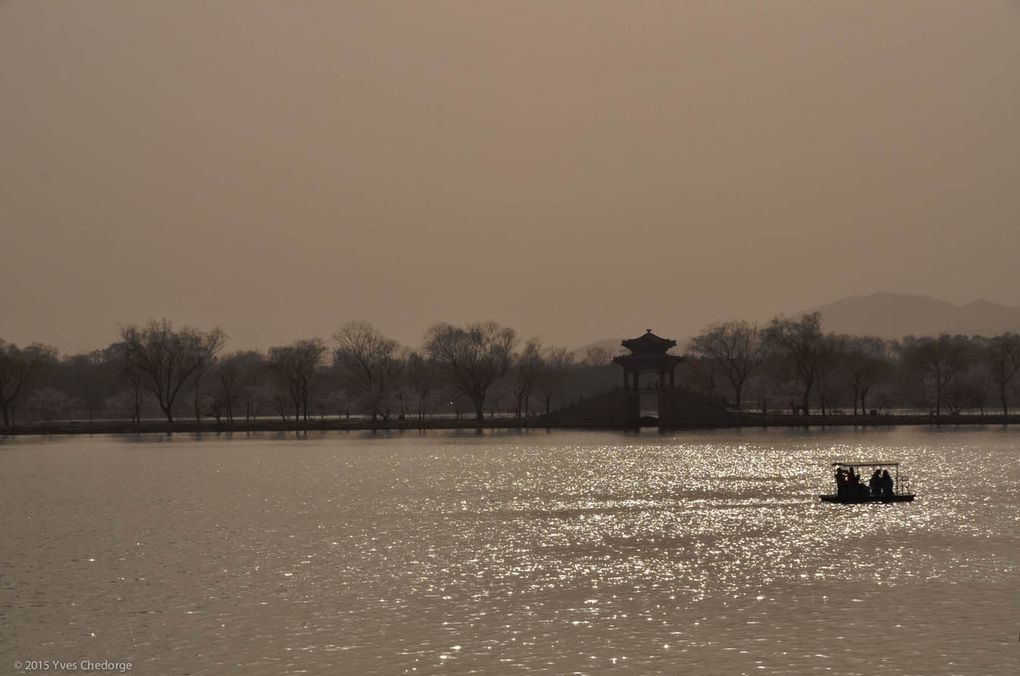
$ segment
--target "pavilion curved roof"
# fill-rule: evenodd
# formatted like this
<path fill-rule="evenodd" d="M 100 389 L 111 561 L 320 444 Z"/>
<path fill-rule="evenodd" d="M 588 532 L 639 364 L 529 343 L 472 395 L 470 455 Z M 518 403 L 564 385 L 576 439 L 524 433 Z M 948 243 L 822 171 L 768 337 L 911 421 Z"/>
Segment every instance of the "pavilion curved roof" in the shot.
<path fill-rule="evenodd" d="M 622 346 L 628 349 L 634 355 L 665 355 L 668 350 L 677 345 L 676 341 L 660 337 L 654 334 L 651 329 L 647 329 L 646 333 L 636 338 L 621 341 Z"/>

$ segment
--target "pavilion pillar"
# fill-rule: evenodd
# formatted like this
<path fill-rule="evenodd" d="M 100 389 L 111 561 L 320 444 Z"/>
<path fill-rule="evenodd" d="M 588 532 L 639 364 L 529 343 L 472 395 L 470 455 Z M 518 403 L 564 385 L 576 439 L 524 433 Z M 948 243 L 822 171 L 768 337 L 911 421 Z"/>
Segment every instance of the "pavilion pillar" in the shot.
<path fill-rule="evenodd" d="M 664 387 L 666 383 L 665 369 L 660 368 L 658 374 L 659 378 L 658 379 L 658 386 L 660 389 Z"/>
<path fill-rule="evenodd" d="M 669 386 L 674 388 L 675 384 L 675 368 L 670 368 L 669 375 Z"/>
<path fill-rule="evenodd" d="M 623 384 L 624 390 L 629 390 L 629 373 L 628 369 L 624 366 L 623 373 Z"/>

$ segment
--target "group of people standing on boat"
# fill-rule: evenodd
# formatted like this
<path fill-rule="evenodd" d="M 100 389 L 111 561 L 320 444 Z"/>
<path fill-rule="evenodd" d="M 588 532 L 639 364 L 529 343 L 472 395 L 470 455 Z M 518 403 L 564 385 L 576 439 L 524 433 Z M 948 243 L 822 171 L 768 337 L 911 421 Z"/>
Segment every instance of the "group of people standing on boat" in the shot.
<path fill-rule="evenodd" d="M 861 475 L 852 467 L 838 466 L 835 472 L 835 477 L 837 485 L 837 494 L 841 497 L 892 497 L 895 493 L 895 483 L 887 469 L 879 470 L 877 467 L 866 485 L 861 480 Z"/>

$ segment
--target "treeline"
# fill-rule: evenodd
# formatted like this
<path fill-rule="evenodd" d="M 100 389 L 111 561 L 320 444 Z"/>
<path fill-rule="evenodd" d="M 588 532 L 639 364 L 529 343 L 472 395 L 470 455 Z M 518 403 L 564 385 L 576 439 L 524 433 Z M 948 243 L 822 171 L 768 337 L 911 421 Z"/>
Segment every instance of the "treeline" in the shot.
<path fill-rule="evenodd" d="M 161 320 L 124 328 L 115 343 L 90 353 L 60 356 L 53 348 L 38 344 L 21 347 L 0 340 L 0 410 L 4 424 L 77 420 L 129 420 L 138 424 L 147 419 L 235 422 L 271 417 L 284 421 L 360 417 L 376 420 L 511 416 L 526 418 L 621 385 L 621 370 L 610 363 L 615 352 L 595 346 L 579 358 L 564 348 L 544 346 L 538 339 L 521 340 L 513 329 L 489 321 L 460 326 L 440 322 L 429 329 L 417 350 L 402 346 L 365 321 L 348 322 L 328 340 L 306 339 L 260 351 L 225 352 L 225 335 L 218 329 L 205 331 Z M 709 326 L 692 339 L 677 374 L 677 383 L 747 413 L 858 414 L 912 410 L 939 416 L 994 409 L 1008 415 L 1017 391 L 1020 362 L 1020 336 L 1011 332 L 993 337 L 947 335 L 889 340 L 824 332 L 818 313 L 794 319 L 777 318 L 764 325 L 735 320 Z"/>
<path fill-rule="evenodd" d="M 567 349 L 543 346 L 537 339 L 521 341 L 513 329 L 489 321 L 460 326 L 440 322 L 429 329 L 420 350 L 407 349 L 365 321 L 345 323 L 329 340 L 307 339 L 261 351 L 224 352 L 226 336 L 220 329 L 205 331 L 161 320 L 122 329 L 118 340 L 102 350 L 62 357 L 53 348 L 36 343 L 23 348 L 0 340 L 0 409 L 5 427 L 20 422 L 115 419 L 140 423 L 145 419 L 241 421 L 272 416 L 285 421 L 361 416 L 374 420 L 498 415 L 525 416 L 548 411 L 556 404 L 570 375 L 575 386 L 598 368 L 576 363 Z M 600 374 L 583 391 L 608 387 L 599 380 Z"/>
<path fill-rule="evenodd" d="M 764 412 L 772 410 L 793 413 L 889 413 L 896 409 L 914 409 L 934 416 L 957 415 L 966 410 L 982 413 L 993 407 L 1008 416 L 1011 402 L 1017 393 L 1017 375 L 1020 370 L 1020 336 L 1009 332 L 993 337 L 951 335 L 908 337 L 901 340 L 887 340 L 874 336 L 844 335 L 823 331 L 819 312 L 793 319 L 777 318 L 764 326 L 744 321 L 730 321 L 709 326 L 691 341 L 691 353 L 696 356 L 690 377 L 697 390 L 727 398 L 734 407 Z"/>

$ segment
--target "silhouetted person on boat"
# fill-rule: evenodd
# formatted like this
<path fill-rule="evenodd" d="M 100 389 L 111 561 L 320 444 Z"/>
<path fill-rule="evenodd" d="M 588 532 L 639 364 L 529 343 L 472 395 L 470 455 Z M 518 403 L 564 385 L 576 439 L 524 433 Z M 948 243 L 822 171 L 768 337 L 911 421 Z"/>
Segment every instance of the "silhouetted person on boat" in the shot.
<path fill-rule="evenodd" d="M 864 497 L 868 494 L 869 490 L 861 481 L 861 476 L 852 466 L 849 470 L 849 495 L 854 498 L 860 498 Z"/>
<path fill-rule="evenodd" d="M 867 484 L 864 483 L 860 473 L 855 473 L 855 493 L 857 497 L 864 498 L 870 494 L 870 490 Z"/>
<path fill-rule="evenodd" d="M 869 481 L 869 486 L 872 497 L 878 497 L 882 494 L 884 485 L 882 476 L 880 470 L 876 468 Z"/>
<path fill-rule="evenodd" d="M 835 478 L 837 486 L 837 495 L 841 497 L 845 497 L 847 493 L 847 478 L 845 470 L 841 467 L 837 467 L 835 471 Z"/>
<path fill-rule="evenodd" d="M 887 470 L 883 470 L 881 480 L 882 478 L 882 483 L 883 495 L 888 498 L 894 497 L 894 481 L 893 479 Z"/>

